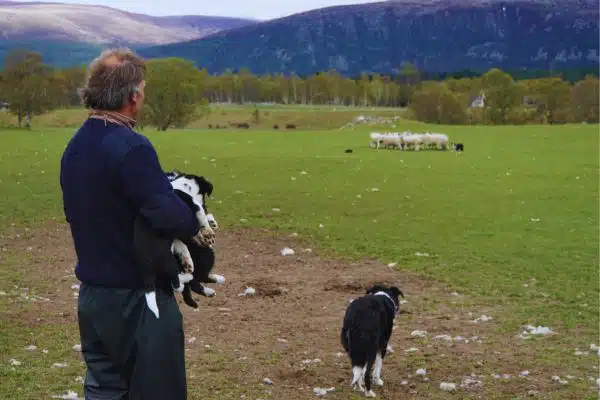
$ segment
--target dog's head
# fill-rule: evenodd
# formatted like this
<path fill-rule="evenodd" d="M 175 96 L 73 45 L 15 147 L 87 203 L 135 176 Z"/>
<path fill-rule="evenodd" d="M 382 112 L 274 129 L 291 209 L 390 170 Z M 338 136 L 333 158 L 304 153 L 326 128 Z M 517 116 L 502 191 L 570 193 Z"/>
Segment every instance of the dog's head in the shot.
<path fill-rule="evenodd" d="M 371 295 L 375 294 L 379 292 L 383 292 L 384 293 L 391 298 L 394 303 L 396 310 L 399 310 L 399 306 L 400 296 L 404 298 L 404 294 L 398 287 L 394 286 L 386 286 L 377 284 L 370 287 L 372 288 L 367 289 L 366 294 Z"/>
<path fill-rule="evenodd" d="M 189 195 L 198 206 L 202 208 L 207 217 L 209 224 L 212 229 L 217 229 L 218 225 L 213 215 L 209 213 L 206 201 L 206 197 L 210 197 L 214 189 L 213 184 L 204 177 L 191 174 L 182 173 L 176 170 L 175 170 L 167 174 L 174 189 L 180 190 Z"/>

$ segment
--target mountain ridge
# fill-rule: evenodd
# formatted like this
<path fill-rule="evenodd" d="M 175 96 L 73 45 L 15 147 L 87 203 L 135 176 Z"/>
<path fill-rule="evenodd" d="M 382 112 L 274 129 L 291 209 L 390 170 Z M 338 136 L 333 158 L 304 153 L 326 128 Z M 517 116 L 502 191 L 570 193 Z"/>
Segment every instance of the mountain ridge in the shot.
<path fill-rule="evenodd" d="M 174 56 L 190 59 L 211 72 L 246 68 L 255 73 L 281 73 L 294 72 L 305 75 L 334 68 L 347 76 L 366 72 L 390 73 L 405 61 L 414 62 L 420 69 L 442 72 L 470 69 L 483 70 L 495 67 L 510 69 L 530 68 L 553 69 L 598 65 L 598 9 L 590 0 L 572 0 L 561 3 L 541 0 L 479 1 L 465 0 L 450 3 L 445 1 L 394 0 L 375 3 L 334 6 L 211 34 L 201 39 L 140 49 L 140 53 L 147 58 Z"/>
<path fill-rule="evenodd" d="M 130 12 L 102 5 L 69 4 L 57 2 L 48 3 L 38 2 L 0 1 L 0 39 L 5 41 L 18 40 L 45 40 L 100 44 L 124 43 L 130 45 L 142 45 L 165 44 L 200 38 L 224 29 L 229 29 L 259 22 L 255 20 L 229 17 L 219 17 L 195 15 L 173 16 L 155 16 Z"/>

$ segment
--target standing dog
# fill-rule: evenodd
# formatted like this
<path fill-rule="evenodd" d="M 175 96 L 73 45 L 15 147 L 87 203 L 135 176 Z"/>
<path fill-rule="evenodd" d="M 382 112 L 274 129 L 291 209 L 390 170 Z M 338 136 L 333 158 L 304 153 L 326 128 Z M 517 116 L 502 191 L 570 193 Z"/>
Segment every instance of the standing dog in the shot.
<path fill-rule="evenodd" d="M 198 236 L 181 240 L 161 236 L 151 228 L 141 215 L 134 221 L 134 250 L 142 276 L 144 276 L 144 287 L 147 305 L 154 314 L 159 318 L 159 312 L 156 300 L 156 276 L 160 275 L 167 278 L 175 290 L 183 293 L 184 299 L 189 306 L 197 307 L 197 303 L 192 299 L 190 290 L 198 291 L 207 296 L 214 295 L 214 291 L 205 291 L 203 286 L 195 281 L 194 277 L 195 263 L 193 255 L 198 253 L 197 248 L 210 248 L 214 242 L 214 232 L 206 214 L 207 209 L 204 203 L 205 196 L 210 196 L 214 186 L 203 177 L 174 172 L 167 175 L 178 196 L 194 211 L 201 227 Z M 215 282 L 221 283 L 225 280 L 218 275 Z"/>
<path fill-rule="evenodd" d="M 352 301 L 347 307 L 341 332 L 341 342 L 351 361 L 353 374 L 352 385 L 356 389 L 366 392 L 366 397 L 377 397 L 372 388 L 372 377 L 377 385 L 382 386 L 381 372 L 383 360 L 386 356 L 387 348 L 392 332 L 394 319 L 399 310 L 399 296 L 405 297 L 398 287 L 387 287 L 376 285 L 366 291 L 366 295 Z"/>

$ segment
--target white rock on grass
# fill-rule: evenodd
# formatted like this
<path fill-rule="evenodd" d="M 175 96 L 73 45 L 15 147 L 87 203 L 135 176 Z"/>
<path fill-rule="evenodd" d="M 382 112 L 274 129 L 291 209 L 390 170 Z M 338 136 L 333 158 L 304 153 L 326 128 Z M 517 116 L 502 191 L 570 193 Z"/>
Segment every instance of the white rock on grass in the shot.
<path fill-rule="evenodd" d="M 442 382 L 439 387 L 440 387 L 441 390 L 448 391 L 455 391 L 456 389 L 456 384 L 454 383 Z"/>
<path fill-rule="evenodd" d="M 419 369 L 416 371 L 416 375 L 422 376 L 426 375 L 426 369 Z"/>
<path fill-rule="evenodd" d="M 568 384 L 568 381 L 561 378 L 559 377 L 561 376 L 552 376 L 551 379 L 554 383 L 558 383 L 562 385 L 564 385 Z"/>
<path fill-rule="evenodd" d="M 307 359 L 302 361 L 302 364 L 307 365 L 318 364 L 322 362 L 322 360 L 318 358 L 314 359 Z"/>
<path fill-rule="evenodd" d="M 530 372 L 527 370 L 520 372 L 520 376 L 522 377 L 526 377 L 530 375 Z"/>
<path fill-rule="evenodd" d="M 282 256 L 293 255 L 295 254 L 295 251 L 292 249 L 288 247 L 284 247 L 280 252 Z"/>
<path fill-rule="evenodd" d="M 54 362 L 53 367 L 58 368 L 66 368 L 68 364 L 66 363 L 55 363 Z"/>
<path fill-rule="evenodd" d="M 34 345 L 30 345 L 25 348 L 25 349 L 29 351 L 35 351 L 37 348 L 38 347 Z"/>
<path fill-rule="evenodd" d="M 418 348 L 413 347 L 411 348 L 410 348 L 404 351 L 410 353 L 415 352 L 419 350 Z"/>
<path fill-rule="evenodd" d="M 73 350 L 76 351 L 81 352 L 82 350 L 81 344 L 77 344 L 73 346 Z"/>
<path fill-rule="evenodd" d="M 77 393 L 73 391 L 69 390 L 66 394 L 60 395 L 55 395 L 51 397 L 57 399 L 72 400 L 79 400 L 82 398 L 79 398 Z"/>
<path fill-rule="evenodd" d="M 244 291 L 241 293 L 237 295 L 240 296 L 254 296 L 256 293 L 256 289 L 255 289 L 252 287 L 246 287 Z"/>
<path fill-rule="evenodd" d="M 269 385 L 273 385 L 273 381 L 272 380 L 268 378 L 264 378 L 263 381 L 264 384 Z"/>
<path fill-rule="evenodd" d="M 327 393 L 335 390 L 335 388 L 333 387 L 327 388 L 323 388 L 315 387 L 313 390 L 313 391 L 318 397 L 322 397 L 326 395 Z"/>
<path fill-rule="evenodd" d="M 411 332 L 411 336 L 414 337 L 420 337 L 422 338 L 427 336 L 427 331 L 415 330 Z"/>
<path fill-rule="evenodd" d="M 20 366 L 22 363 L 19 361 L 15 359 L 10 359 L 9 362 L 10 365 L 13 366 Z"/>
<path fill-rule="evenodd" d="M 492 317 L 485 315 L 480 316 L 482 317 L 477 318 L 471 322 L 477 323 L 482 322 L 487 322 L 493 319 Z"/>
<path fill-rule="evenodd" d="M 548 335 L 553 333 L 552 329 L 548 327 L 527 325 L 526 327 L 525 325 L 525 330 L 520 333 L 520 337 L 524 339 L 528 339 L 529 338 L 533 335 Z"/>

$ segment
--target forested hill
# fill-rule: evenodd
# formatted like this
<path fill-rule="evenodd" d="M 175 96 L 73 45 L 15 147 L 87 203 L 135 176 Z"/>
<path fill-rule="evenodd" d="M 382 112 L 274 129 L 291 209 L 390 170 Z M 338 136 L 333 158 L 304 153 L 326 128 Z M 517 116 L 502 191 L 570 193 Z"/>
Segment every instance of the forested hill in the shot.
<path fill-rule="evenodd" d="M 334 69 L 345 75 L 357 75 L 363 72 L 391 73 L 404 61 L 410 61 L 423 71 L 444 72 L 468 69 L 481 70 L 497 67 L 508 70 L 529 69 L 567 69 L 598 66 L 599 57 L 598 3 L 594 1 L 568 0 L 561 1 L 521 0 L 498 1 L 494 0 L 401 0 L 376 3 L 325 8 L 213 34 L 201 39 L 147 48 L 139 51 L 146 57 L 183 57 L 214 73 L 245 68 L 254 73 L 294 72 L 303 75 Z"/>

